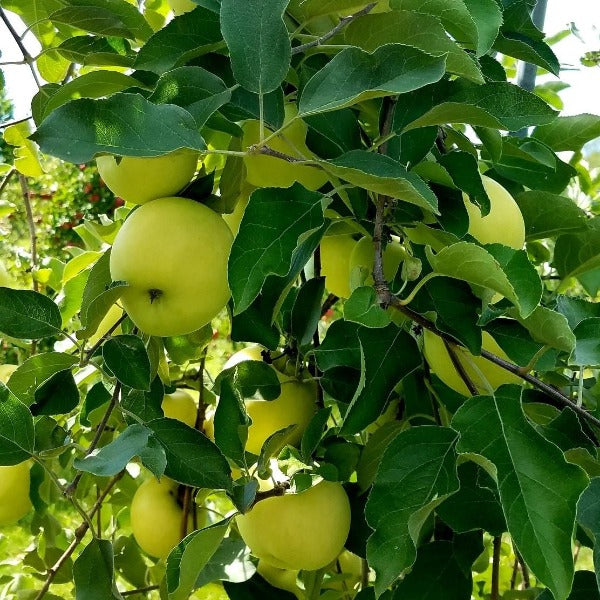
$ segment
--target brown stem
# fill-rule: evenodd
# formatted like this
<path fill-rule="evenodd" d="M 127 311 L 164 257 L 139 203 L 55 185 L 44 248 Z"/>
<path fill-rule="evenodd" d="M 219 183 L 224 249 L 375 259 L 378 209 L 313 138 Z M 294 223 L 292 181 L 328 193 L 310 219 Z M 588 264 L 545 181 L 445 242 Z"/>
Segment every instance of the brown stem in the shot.
<path fill-rule="evenodd" d="M 22 53 L 24 60 L 28 65 L 37 86 L 39 89 L 41 85 L 34 67 L 34 59 L 25 47 L 19 35 L 11 24 L 2 7 L 0 7 L 0 18 L 4 23 Z"/>
<path fill-rule="evenodd" d="M 520 566 L 523 578 L 523 589 L 529 589 L 531 586 L 529 572 L 528 568 L 521 555 L 518 551 L 515 551 L 516 557 Z"/>
<path fill-rule="evenodd" d="M 5 176 L 0 184 L 0 194 L 2 193 L 10 181 L 10 180 L 17 172 L 15 168 L 13 166 L 8 172 Z"/>
<path fill-rule="evenodd" d="M 106 411 L 96 431 L 96 433 L 92 441 L 85 454 L 85 457 L 89 456 L 96 448 L 103 433 L 113 410 L 117 404 L 121 389 L 121 383 L 117 382 L 111 399 Z M 72 481 L 65 489 L 63 493 L 67 497 L 72 496 L 75 492 L 83 475 L 83 472 L 79 472 Z"/>
<path fill-rule="evenodd" d="M 19 179 L 26 212 L 28 226 L 30 238 L 31 252 L 32 278 L 33 282 L 32 286 L 34 291 L 38 292 L 38 283 L 35 277 L 35 272 L 37 268 L 38 259 L 37 254 L 37 237 L 31 204 L 30 193 L 26 177 L 19 173 Z"/>
<path fill-rule="evenodd" d="M 197 375 L 200 380 L 199 395 L 199 400 L 195 424 L 195 429 L 202 431 L 206 415 L 206 406 L 204 398 L 204 375 L 207 353 L 208 347 L 206 347 L 202 354 L 199 367 L 199 371 Z"/>
<path fill-rule="evenodd" d="M 369 583 L 369 567 L 368 563 L 366 559 L 362 558 L 361 561 L 361 577 L 360 586 L 361 590 L 366 589 Z"/>
<path fill-rule="evenodd" d="M 92 508 L 88 516 L 89 520 L 83 522 L 75 531 L 75 537 L 63 553 L 52 567 L 48 569 L 46 579 L 43 586 L 38 593 L 34 600 L 41 600 L 48 591 L 51 584 L 60 569 L 73 553 L 76 548 L 83 539 L 89 528 L 89 522 L 100 509 L 102 504 L 114 486 L 124 475 L 125 471 L 123 470 L 112 478 Z"/>
<path fill-rule="evenodd" d="M 455 369 L 465 384 L 472 396 L 476 396 L 479 393 L 475 385 L 467 373 L 463 365 L 460 361 L 456 352 L 452 344 L 447 340 L 443 338 L 443 342 L 450 357 L 452 363 Z"/>
<path fill-rule="evenodd" d="M 499 600 L 499 577 L 500 559 L 501 541 L 501 537 L 498 536 L 493 538 L 493 551 L 492 568 L 491 591 L 490 600 Z"/>
<path fill-rule="evenodd" d="M 188 533 L 188 523 L 191 505 L 192 495 L 192 488 L 188 486 L 185 486 L 184 489 L 183 497 L 182 516 L 180 528 L 180 537 L 181 539 L 185 538 Z"/>
<path fill-rule="evenodd" d="M 32 116 L 28 116 L 21 118 L 8 121 L 7 121 L 0 123 L 0 129 L 9 127 L 29 120 L 32 119 Z"/>
<path fill-rule="evenodd" d="M 334 294 L 330 293 L 324 302 L 321 308 L 321 317 L 322 317 L 327 313 L 330 308 L 332 308 L 339 299 L 339 297 Z"/>
<path fill-rule="evenodd" d="M 117 328 L 128 316 L 124 313 L 114 324 L 88 351 L 86 355 L 85 362 L 89 361 L 91 359 L 98 348 Z"/>
<path fill-rule="evenodd" d="M 139 594 L 143 594 L 152 591 L 157 590 L 161 587 L 158 585 L 151 585 L 146 587 L 133 590 L 125 591 L 120 592 L 121 596 L 125 597 Z"/>
<path fill-rule="evenodd" d="M 373 2 L 354 14 L 342 18 L 338 24 L 333 29 L 314 40 L 305 44 L 292 48 L 292 56 L 303 52 L 313 47 L 321 45 L 326 41 L 333 37 L 342 29 L 350 23 L 360 17 L 370 12 L 375 7 L 377 3 Z"/>
<path fill-rule="evenodd" d="M 290 486 L 289 482 L 282 482 L 276 484 L 272 489 L 262 492 L 257 492 L 255 498 L 254 504 L 269 497 L 282 496 L 284 495 L 286 491 Z"/>

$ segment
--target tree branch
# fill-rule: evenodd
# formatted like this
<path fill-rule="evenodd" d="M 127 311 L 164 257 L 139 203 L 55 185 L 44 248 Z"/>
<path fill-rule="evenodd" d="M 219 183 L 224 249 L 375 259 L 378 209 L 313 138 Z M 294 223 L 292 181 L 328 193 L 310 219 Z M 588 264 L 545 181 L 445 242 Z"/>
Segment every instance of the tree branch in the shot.
<path fill-rule="evenodd" d="M 32 119 L 32 115 L 27 117 L 21 118 L 8 121 L 7 121 L 0 123 L 0 129 L 9 127 L 29 120 Z"/>
<path fill-rule="evenodd" d="M 343 17 L 335 27 L 315 40 L 292 48 L 292 56 L 303 52 L 313 47 L 320 46 L 326 41 L 333 37 L 346 26 L 358 18 L 367 14 L 376 6 L 377 2 L 369 4 L 355 14 Z"/>
<path fill-rule="evenodd" d="M 32 278 L 33 281 L 32 286 L 34 291 L 38 292 L 38 283 L 35 276 L 35 272 L 37 268 L 38 261 L 37 252 L 37 235 L 31 206 L 30 193 L 26 177 L 22 174 L 19 173 L 19 177 L 25 208 L 30 238 L 31 252 Z"/>
<path fill-rule="evenodd" d="M 499 577 L 500 559 L 501 541 L 501 537 L 493 537 L 493 549 L 492 570 L 491 589 L 490 600 L 499 600 Z"/>
<path fill-rule="evenodd" d="M 321 317 L 323 317 L 328 311 L 328 310 L 332 308 L 339 299 L 339 297 L 332 293 L 331 292 L 325 300 L 321 308 Z"/>
<path fill-rule="evenodd" d="M 0 194 L 2 193 L 10 181 L 10 180 L 17 172 L 15 168 L 13 166 L 8 172 L 5 176 L 0 184 Z"/>
<path fill-rule="evenodd" d="M 465 384 L 471 395 L 475 396 L 479 393 L 476 386 L 471 379 L 467 373 L 465 369 L 463 364 L 461 363 L 453 346 L 447 339 L 442 339 L 454 367 Z"/>
<path fill-rule="evenodd" d="M 34 59 L 25 47 L 20 37 L 10 22 L 3 9 L 0 5 L 0 19 L 3 21 L 21 52 L 25 61 L 29 67 L 36 84 L 39 89 L 41 85 L 36 72 L 34 64 L 35 60 Z"/>

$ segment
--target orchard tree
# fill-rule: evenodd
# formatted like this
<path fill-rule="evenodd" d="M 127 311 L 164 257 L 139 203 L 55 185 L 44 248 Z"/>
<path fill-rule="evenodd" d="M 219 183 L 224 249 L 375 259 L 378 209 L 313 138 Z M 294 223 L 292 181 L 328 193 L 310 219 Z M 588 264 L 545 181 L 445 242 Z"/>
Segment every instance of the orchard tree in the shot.
<path fill-rule="evenodd" d="M 556 86 L 530 92 L 508 81 L 516 59 L 558 76 L 558 60 L 531 18 L 532 0 L 169 0 L 0 0 L 0 17 L 39 86 L 29 118 L 5 127 L 4 139 L 15 148 L 15 177 L 1 189 L 17 189 L 28 218 L 28 241 L 21 250 L 23 286 L 0 287 L 0 330 L 5 348 L 18 348 L 18 361 L 0 367 L 0 597 L 38 600 L 73 597 L 79 600 L 127 598 L 266 600 L 549 599 L 600 598 L 600 458 L 599 370 L 600 358 L 600 226 L 596 220 L 599 177 L 582 159 L 582 146 L 600 134 L 599 116 L 561 117 L 544 99 L 556 103 Z M 75 165 L 96 165 L 105 185 L 125 203 L 89 215 L 77 230 L 82 245 L 69 260 L 47 260 L 39 251 L 32 188 L 48 155 Z M 42 51 L 33 57 L 12 24 L 16 14 L 40 43 Z"/>

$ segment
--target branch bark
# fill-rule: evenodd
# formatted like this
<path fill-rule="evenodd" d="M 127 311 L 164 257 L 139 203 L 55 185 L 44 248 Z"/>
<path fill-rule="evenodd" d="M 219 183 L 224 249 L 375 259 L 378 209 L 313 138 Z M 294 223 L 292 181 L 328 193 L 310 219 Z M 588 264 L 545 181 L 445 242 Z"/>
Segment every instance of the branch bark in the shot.
<path fill-rule="evenodd" d="M 25 61 L 29 67 L 37 87 L 40 88 L 41 86 L 34 64 L 35 61 L 33 56 L 28 51 L 25 47 L 19 35 L 11 24 L 2 7 L 0 7 L 0 18 L 6 26 L 22 54 Z"/>

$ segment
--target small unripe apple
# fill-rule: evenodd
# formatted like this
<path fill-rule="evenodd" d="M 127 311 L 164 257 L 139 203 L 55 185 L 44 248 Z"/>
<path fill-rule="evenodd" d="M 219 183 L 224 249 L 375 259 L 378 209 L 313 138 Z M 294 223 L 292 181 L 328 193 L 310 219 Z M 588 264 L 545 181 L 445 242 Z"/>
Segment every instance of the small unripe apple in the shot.
<path fill-rule="evenodd" d="M 190 0 L 168 0 L 168 3 L 173 11 L 174 15 L 177 16 L 191 11 L 195 9 L 198 5 Z"/>
<path fill-rule="evenodd" d="M 202 204 L 182 197 L 158 198 L 140 207 L 129 216 L 115 237 L 110 258 L 110 272 L 114 281 L 124 281 L 129 285 L 122 294 L 121 302 L 135 325 L 144 333 L 157 336 L 174 336 L 188 334 L 201 328 L 217 315 L 227 302 L 230 296 L 227 274 L 227 263 L 233 239 L 231 232 L 219 214 Z"/>
<path fill-rule="evenodd" d="M 99 173 L 109 189 L 117 196 L 128 202 L 139 204 L 143 204 L 151 200 L 176 194 L 191 180 L 196 170 L 198 159 L 198 152 L 186 149 L 181 149 L 162 156 L 152 157 L 120 157 L 120 161 L 113 155 L 98 156 L 96 160 Z"/>
<path fill-rule="evenodd" d="M 488 394 L 490 385 L 495 391 L 500 385 L 512 383 L 522 384 L 521 378 L 487 360 L 481 356 L 474 356 L 465 349 L 455 345 L 454 347 L 456 355 L 469 378 L 475 385 L 480 394 Z M 442 338 L 428 330 L 424 330 L 424 355 L 432 371 L 449 387 L 457 392 L 466 396 L 471 395 L 466 385 L 454 365 Z M 510 362 L 508 357 L 488 332 L 482 331 L 482 348 Z"/>
<path fill-rule="evenodd" d="M 197 413 L 197 406 L 192 396 L 182 389 L 178 389 L 171 394 L 165 394 L 162 403 L 162 408 L 165 417 L 178 420 L 186 424 L 191 427 L 195 425 Z"/>
<path fill-rule="evenodd" d="M 482 182 L 490 200 L 490 212 L 483 218 L 480 211 L 463 193 L 463 198 L 469 218 L 469 226 L 468 233 L 483 244 L 499 243 L 517 249 L 522 249 L 525 241 L 525 229 L 523 217 L 518 205 L 508 191 L 498 182 L 482 174 Z"/>
<path fill-rule="evenodd" d="M 260 500 L 248 513 L 236 517 L 236 522 L 242 538 L 255 556 L 278 568 L 297 570 L 317 570 L 327 566 L 340 554 L 346 541 L 350 527 L 350 503 L 341 483 L 322 481 L 316 485 L 298 494 L 289 493 Z"/>
<path fill-rule="evenodd" d="M 13 524 L 26 515 L 32 507 L 29 495 L 30 489 L 30 465 L 28 460 L 12 466 L 0 466 L 0 527 Z"/>

